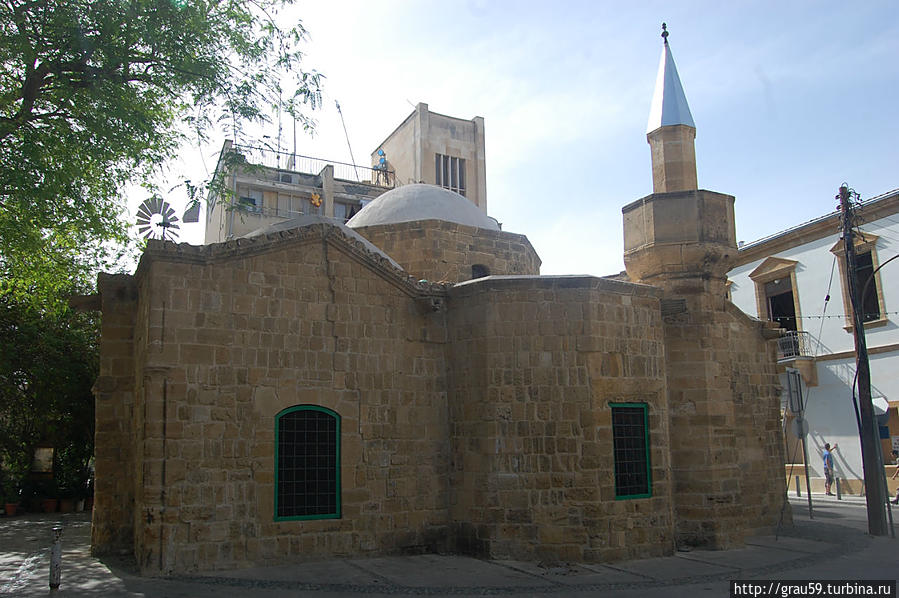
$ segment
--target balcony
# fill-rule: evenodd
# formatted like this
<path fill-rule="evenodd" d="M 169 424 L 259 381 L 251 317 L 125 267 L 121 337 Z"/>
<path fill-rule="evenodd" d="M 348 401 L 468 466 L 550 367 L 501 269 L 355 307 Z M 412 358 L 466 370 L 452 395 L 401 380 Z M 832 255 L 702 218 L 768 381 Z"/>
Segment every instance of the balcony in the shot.
<path fill-rule="evenodd" d="M 818 386 L 817 372 L 812 339 L 808 332 L 802 331 L 789 331 L 777 339 L 777 364 L 782 367 L 778 369 L 782 372 L 784 367 L 798 369 L 806 386 Z"/>
<path fill-rule="evenodd" d="M 328 164 L 334 168 L 334 178 L 346 181 L 369 184 L 389 189 L 396 185 L 395 171 L 357 165 L 257 147 L 236 144 L 231 150 L 244 157 L 247 163 L 264 168 L 260 171 L 254 174 L 260 178 L 274 182 L 291 183 L 299 182 L 296 175 L 318 175 Z"/>
<path fill-rule="evenodd" d="M 789 331 L 778 339 L 778 362 L 791 361 L 803 357 L 811 358 L 813 356 L 812 345 L 809 333 L 804 331 Z"/>

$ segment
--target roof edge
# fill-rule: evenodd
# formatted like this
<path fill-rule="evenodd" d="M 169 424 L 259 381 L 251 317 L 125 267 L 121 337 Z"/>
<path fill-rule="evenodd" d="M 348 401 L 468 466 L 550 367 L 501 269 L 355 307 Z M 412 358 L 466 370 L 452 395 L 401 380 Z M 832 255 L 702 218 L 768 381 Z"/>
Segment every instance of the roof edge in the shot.
<path fill-rule="evenodd" d="M 837 234 L 837 230 L 831 227 L 839 222 L 840 211 L 834 211 L 827 214 L 748 243 L 744 243 L 738 250 L 732 268 L 766 257 L 771 254 L 803 244 L 808 241 L 823 238 L 831 234 Z M 857 207 L 861 210 L 870 210 L 868 222 L 895 213 L 899 213 L 899 187 L 861 202 Z"/>
<path fill-rule="evenodd" d="M 376 273 L 411 297 L 445 295 L 447 285 L 420 281 L 394 264 L 390 258 L 370 250 L 364 242 L 347 235 L 338 225 L 326 223 L 315 223 L 308 225 L 249 238 L 242 237 L 219 243 L 207 245 L 192 245 L 170 241 L 150 240 L 134 274 L 136 278 L 142 277 L 154 260 L 171 261 L 201 265 L 210 265 L 237 258 L 252 257 L 292 245 L 321 241 L 328 242 L 362 265 Z"/>

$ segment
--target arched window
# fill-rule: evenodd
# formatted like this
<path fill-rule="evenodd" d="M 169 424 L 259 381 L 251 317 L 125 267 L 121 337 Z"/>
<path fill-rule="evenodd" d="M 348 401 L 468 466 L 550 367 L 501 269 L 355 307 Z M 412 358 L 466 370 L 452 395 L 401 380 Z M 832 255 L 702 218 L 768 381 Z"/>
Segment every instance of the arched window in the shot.
<path fill-rule="evenodd" d="M 299 405 L 282 410 L 275 418 L 276 434 L 275 469 L 275 520 L 337 518 L 341 517 L 340 486 L 340 416 L 335 412 L 324 407 L 311 405 Z"/>

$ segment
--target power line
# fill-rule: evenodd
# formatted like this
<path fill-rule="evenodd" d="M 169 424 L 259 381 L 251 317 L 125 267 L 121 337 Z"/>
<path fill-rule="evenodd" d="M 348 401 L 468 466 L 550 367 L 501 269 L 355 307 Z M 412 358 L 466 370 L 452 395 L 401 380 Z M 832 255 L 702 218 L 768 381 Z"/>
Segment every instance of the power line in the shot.
<path fill-rule="evenodd" d="M 823 304 L 822 311 L 821 326 L 819 327 L 818 344 L 816 348 L 816 356 L 821 347 L 821 343 L 820 340 L 823 334 L 824 318 L 825 313 L 830 300 L 830 293 L 833 283 L 836 264 L 836 256 L 833 256 L 832 265 L 829 281 Z"/>
<path fill-rule="evenodd" d="M 782 317 L 779 319 L 814 319 L 837 318 L 851 318 L 851 314 L 823 314 L 819 315 L 811 315 L 793 316 L 786 318 Z M 884 316 L 895 315 L 899 315 L 899 311 L 893 311 L 889 312 L 883 312 L 880 314 L 870 314 L 873 315 L 879 315 Z"/>

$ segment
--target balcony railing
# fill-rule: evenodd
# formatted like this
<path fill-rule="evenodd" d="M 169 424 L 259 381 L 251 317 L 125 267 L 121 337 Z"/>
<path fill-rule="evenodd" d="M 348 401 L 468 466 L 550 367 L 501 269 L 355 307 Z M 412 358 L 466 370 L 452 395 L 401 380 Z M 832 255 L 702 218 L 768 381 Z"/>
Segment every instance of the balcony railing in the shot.
<path fill-rule="evenodd" d="M 307 211 L 282 210 L 275 208 L 263 207 L 241 203 L 236 203 L 233 208 L 238 211 L 268 217 L 276 217 L 286 219 L 295 218 L 307 214 L 319 214 L 319 211 Z"/>
<path fill-rule="evenodd" d="M 271 175 L 274 181 L 285 182 L 283 176 L 289 176 L 293 173 L 318 175 L 327 164 L 334 167 L 334 178 L 350 181 L 373 184 L 381 187 L 392 188 L 396 185 L 395 171 L 391 171 L 301 155 L 264 148 L 241 145 L 234 145 L 233 151 L 243 156 L 249 164 L 257 165 L 276 171 Z"/>
<path fill-rule="evenodd" d="M 786 361 L 795 359 L 799 357 L 809 357 L 813 356 L 811 338 L 808 332 L 802 331 L 790 331 L 778 339 L 778 361 Z"/>

